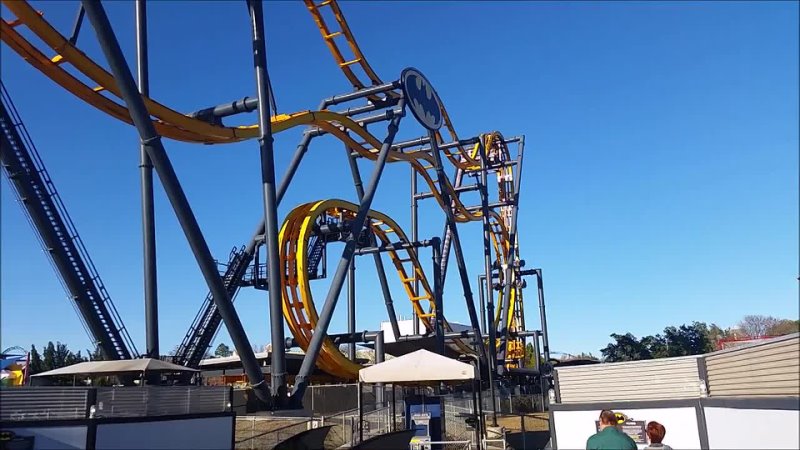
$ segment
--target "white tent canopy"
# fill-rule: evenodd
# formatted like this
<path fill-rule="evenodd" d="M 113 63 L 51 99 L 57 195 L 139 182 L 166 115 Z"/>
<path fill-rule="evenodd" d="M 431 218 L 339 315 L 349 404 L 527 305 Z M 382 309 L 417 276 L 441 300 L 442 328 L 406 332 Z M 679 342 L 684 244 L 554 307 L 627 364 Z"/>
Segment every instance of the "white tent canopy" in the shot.
<path fill-rule="evenodd" d="M 56 369 L 33 375 L 33 377 L 40 377 L 66 375 L 107 375 L 125 373 L 160 372 L 195 372 L 198 370 L 151 358 L 143 358 L 137 359 L 110 361 L 96 361 L 84 362 Z"/>
<path fill-rule="evenodd" d="M 470 380 L 475 378 L 475 371 L 473 366 L 420 348 L 420 350 L 359 370 L 359 381 L 366 383 L 401 383 L 435 381 Z"/>

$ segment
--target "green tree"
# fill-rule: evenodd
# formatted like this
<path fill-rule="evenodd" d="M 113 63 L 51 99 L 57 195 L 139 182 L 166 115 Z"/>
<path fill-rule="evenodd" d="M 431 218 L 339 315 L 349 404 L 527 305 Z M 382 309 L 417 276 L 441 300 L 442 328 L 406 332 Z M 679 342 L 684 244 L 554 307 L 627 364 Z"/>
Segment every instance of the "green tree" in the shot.
<path fill-rule="evenodd" d="M 34 374 L 43 372 L 43 362 L 41 356 L 34 345 L 31 345 L 30 355 L 30 359 L 28 371 L 29 374 Z"/>
<path fill-rule="evenodd" d="M 652 359 L 649 349 L 638 339 L 630 333 L 622 335 L 614 333 L 609 336 L 615 341 L 600 350 L 604 360 L 609 362 L 632 361 L 646 359 Z"/>
<path fill-rule="evenodd" d="M 694 322 L 690 325 L 682 325 L 678 327 L 670 326 L 665 328 L 662 334 L 657 334 L 653 336 L 646 336 L 639 340 L 630 333 L 624 335 L 612 334 L 611 338 L 615 340 L 600 351 L 607 362 L 631 361 L 702 354 L 713 350 L 714 346 L 710 340 L 708 326 L 702 322 Z"/>
<path fill-rule="evenodd" d="M 52 370 L 56 368 L 56 352 L 54 343 L 50 340 L 43 350 L 43 371 L 47 371 Z"/>
<path fill-rule="evenodd" d="M 214 354 L 215 357 L 227 357 L 232 355 L 232 352 L 227 344 L 221 343 L 216 347 Z"/>
<path fill-rule="evenodd" d="M 49 341 L 43 352 L 42 365 L 43 372 L 67 366 L 85 361 L 85 358 L 82 357 L 80 351 L 76 354 L 72 353 L 67 347 L 66 345 L 59 342 L 54 343 Z"/>
<path fill-rule="evenodd" d="M 105 354 L 103 352 L 99 346 L 97 346 L 94 351 L 86 350 L 88 361 L 102 361 L 106 360 Z"/>

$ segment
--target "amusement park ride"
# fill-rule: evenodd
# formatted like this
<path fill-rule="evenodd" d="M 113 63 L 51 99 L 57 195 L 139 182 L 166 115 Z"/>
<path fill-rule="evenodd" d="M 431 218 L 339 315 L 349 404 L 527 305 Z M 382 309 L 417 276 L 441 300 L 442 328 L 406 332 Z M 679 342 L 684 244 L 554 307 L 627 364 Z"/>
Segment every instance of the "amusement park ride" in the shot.
<path fill-rule="evenodd" d="M 355 90 L 324 99 L 316 110 L 281 115 L 272 110 L 261 1 L 247 1 L 251 21 L 257 96 L 184 114 L 149 98 L 145 0 L 136 0 L 138 86 L 129 68 L 101 2 L 82 0 L 70 37 L 63 35 L 25 0 L 2 0 L 11 15 L 0 21 L 3 42 L 47 77 L 82 100 L 117 119 L 136 126 L 140 136 L 147 356 L 159 356 L 153 209 L 153 168 L 159 178 L 210 290 L 174 356 L 174 362 L 196 368 L 224 322 L 256 396 L 276 408 L 298 406 L 315 367 L 341 380 L 355 380 L 361 367 L 352 350 L 345 356 L 336 344 L 383 340 L 382 333 L 357 333 L 352 319 L 345 334 L 329 334 L 330 321 L 347 278 L 353 286 L 355 256 L 372 255 L 394 340 L 409 342 L 434 337 L 437 351 L 473 355 L 480 361 L 491 387 L 499 378 L 513 384 L 536 384 L 545 393 L 548 381 L 549 353 L 541 269 L 526 269 L 520 254 L 517 223 L 525 137 L 507 138 L 495 130 L 464 139 L 459 137 L 440 99 L 427 79 L 417 69 L 405 69 L 399 78 L 386 82 L 375 73 L 360 50 L 336 0 L 304 1 L 334 59 Z M 0 119 L 3 167 L 93 340 L 108 359 L 127 359 L 139 356 L 4 86 Z M 185 142 L 217 145 L 254 139 L 260 148 L 264 216 L 247 245 L 233 250 L 222 274 L 212 256 L 168 156 L 162 137 Z M 332 135 L 344 144 L 358 201 L 332 199 L 314 200 L 294 207 L 280 224 L 276 210 L 315 137 Z M 272 348 L 270 378 L 267 384 L 232 302 L 244 285 L 268 291 Z M 394 219 L 371 208 L 386 163 L 408 164 L 411 169 L 411 230 L 408 236 Z M 468 331 L 454 331 L 444 317 L 443 285 L 452 252 L 470 320 Z M 457 224 L 474 221 L 483 223 L 483 256 L 478 286 L 481 315 L 477 309 Z M 276 184 L 272 134 L 296 127 L 306 127 L 283 178 Z M 417 203 L 432 197 L 446 216 L 443 236 L 419 239 Z M 401 335 L 386 269 L 395 271 L 415 314 L 413 335 Z M 95 31 L 110 70 L 106 70 L 76 46 L 85 15 Z M 536 277 L 541 330 L 526 331 L 523 298 L 527 275 Z M 306 353 L 291 392 L 287 392 L 286 343 L 300 347 Z M 395 140 L 399 127 L 408 123 L 407 111 L 427 130 L 423 137 L 399 142 Z M 331 276 L 330 288 L 319 312 L 312 297 L 311 280 Z M 259 123 L 249 126 L 225 126 L 224 118 L 256 111 Z M 328 243 L 345 244 L 332 275 L 327 273 Z M 360 157 L 374 162 L 372 173 L 363 181 L 357 162 Z M 527 338 L 534 346 L 533 367 L 524 367 Z M 478 191 L 481 204 L 467 205 L 461 193 Z M 433 261 L 430 272 L 424 269 L 422 252 L 429 247 Z M 348 317 L 355 315 L 355 295 L 349 295 Z M 284 337 L 284 320 L 293 337 Z M 353 59 L 343 56 L 348 47 Z"/>

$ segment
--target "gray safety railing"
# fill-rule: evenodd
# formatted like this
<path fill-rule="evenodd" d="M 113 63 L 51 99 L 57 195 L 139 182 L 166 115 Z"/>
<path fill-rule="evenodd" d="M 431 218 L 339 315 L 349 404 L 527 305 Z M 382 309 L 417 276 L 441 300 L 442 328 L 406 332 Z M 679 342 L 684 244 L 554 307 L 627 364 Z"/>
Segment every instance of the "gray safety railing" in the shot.
<path fill-rule="evenodd" d="M 97 396 L 94 411 L 94 417 L 162 416 L 167 415 L 213 413 L 231 411 L 231 388 L 226 386 L 145 386 L 140 388 L 118 387 L 97 388 Z"/>
<path fill-rule="evenodd" d="M 0 418 L 1 422 L 36 420 L 59 420 L 82 419 L 87 417 L 91 399 L 93 395 L 92 388 L 54 387 L 14 387 L 0 389 Z"/>

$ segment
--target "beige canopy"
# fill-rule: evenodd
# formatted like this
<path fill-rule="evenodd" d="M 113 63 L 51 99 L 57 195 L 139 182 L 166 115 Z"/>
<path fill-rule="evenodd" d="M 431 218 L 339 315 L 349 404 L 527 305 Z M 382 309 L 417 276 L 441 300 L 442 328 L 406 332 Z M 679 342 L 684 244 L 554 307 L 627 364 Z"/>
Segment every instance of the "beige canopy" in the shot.
<path fill-rule="evenodd" d="M 151 358 L 136 359 L 111 361 L 96 361 L 84 362 L 33 375 L 33 377 L 61 376 L 62 375 L 109 375 L 127 373 L 158 372 L 197 372 L 198 370 Z"/>
<path fill-rule="evenodd" d="M 420 348 L 420 350 L 359 370 L 359 381 L 366 383 L 412 383 L 416 382 L 470 380 L 475 378 L 475 370 L 473 366 Z"/>

